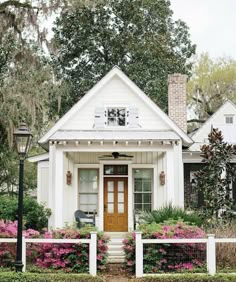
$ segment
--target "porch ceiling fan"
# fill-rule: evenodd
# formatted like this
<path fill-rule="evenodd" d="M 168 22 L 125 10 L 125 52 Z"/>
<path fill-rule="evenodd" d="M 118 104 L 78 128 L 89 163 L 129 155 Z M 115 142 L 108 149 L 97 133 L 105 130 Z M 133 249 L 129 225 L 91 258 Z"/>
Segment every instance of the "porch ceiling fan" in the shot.
<path fill-rule="evenodd" d="M 99 157 L 99 159 L 110 158 L 118 159 L 118 158 L 122 157 L 129 158 L 133 158 L 133 156 L 125 154 L 121 154 L 118 152 L 113 152 L 109 155 L 103 155 Z"/>

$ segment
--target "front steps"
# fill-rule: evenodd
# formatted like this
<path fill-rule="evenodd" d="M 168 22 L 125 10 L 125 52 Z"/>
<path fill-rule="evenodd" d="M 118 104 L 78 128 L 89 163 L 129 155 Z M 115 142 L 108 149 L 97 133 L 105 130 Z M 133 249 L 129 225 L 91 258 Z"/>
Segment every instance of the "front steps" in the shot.
<path fill-rule="evenodd" d="M 107 234 L 110 238 L 110 242 L 108 244 L 108 263 L 113 263 L 115 264 L 124 263 L 125 256 L 124 252 L 122 248 L 123 245 L 122 242 L 126 237 L 127 233 L 125 232 L 106 232 L 106 236 Z"/>

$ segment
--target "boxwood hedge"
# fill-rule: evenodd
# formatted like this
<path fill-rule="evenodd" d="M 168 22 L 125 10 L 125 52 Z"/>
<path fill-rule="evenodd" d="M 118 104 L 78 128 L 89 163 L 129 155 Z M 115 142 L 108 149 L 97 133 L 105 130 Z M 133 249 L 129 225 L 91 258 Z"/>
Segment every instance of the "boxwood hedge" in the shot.
<path fill-rule="evenodd" d="M 220 274 L 213 276 L 212 276 L 205 274 L 178 274 L 170 275 L 166 274 L 166 275 L 153 276 L 130 280 L 130 281 L 135 282 L 207 282 L 229 282 L 236 281 L 236 275 L 234 274 Z"/>
<path fill-rule="evenodd" d="M 102 278 L 98 277 L 93 277 L 89 275 L 83 274 L 65 274 L 57 273 L 51 274 L 47 273 L 26 273 L 6 272 L 0 272 L 0 281 L 3 282 L 55 282 L 64 282 L 66 281 L 73 282 L 77 281 L 82 282 L 102 282 L 103 280 Z"/>

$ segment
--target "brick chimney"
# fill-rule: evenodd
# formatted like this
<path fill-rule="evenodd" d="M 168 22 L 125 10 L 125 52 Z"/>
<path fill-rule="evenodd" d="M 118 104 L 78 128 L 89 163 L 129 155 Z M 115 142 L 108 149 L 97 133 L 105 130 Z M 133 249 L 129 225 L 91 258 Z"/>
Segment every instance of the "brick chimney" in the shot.
<path fill-rule="evenodd" d="M 168 75 L 168 114 L 171 119 L 175 122 L 175 124 L 185 132 L 187 132 L 187 118 L 186 97 L 186 86 L 187 76 L 182 74 L 176 73 L 177 74 Z"/>

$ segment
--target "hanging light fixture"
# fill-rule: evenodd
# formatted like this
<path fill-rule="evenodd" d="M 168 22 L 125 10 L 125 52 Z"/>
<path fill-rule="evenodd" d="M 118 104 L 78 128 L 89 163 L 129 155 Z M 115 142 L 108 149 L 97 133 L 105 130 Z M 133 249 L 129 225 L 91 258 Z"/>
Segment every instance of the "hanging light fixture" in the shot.
<path fill-rule="evenodd" d="M 68 169 L 66 175 L 66 183 L 67 185 L 71 185 L 72 181 L 72 174 L 69 168 L 69 159 L 68 154 L 67 152 L 68 165 Z"/>

